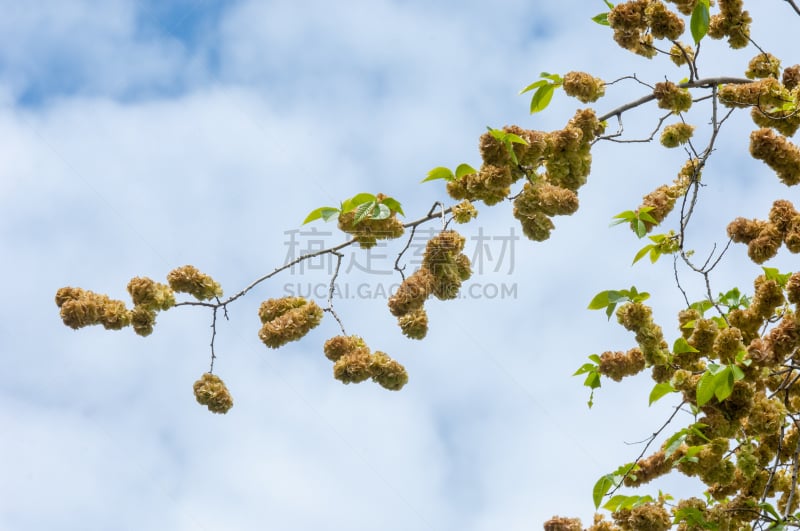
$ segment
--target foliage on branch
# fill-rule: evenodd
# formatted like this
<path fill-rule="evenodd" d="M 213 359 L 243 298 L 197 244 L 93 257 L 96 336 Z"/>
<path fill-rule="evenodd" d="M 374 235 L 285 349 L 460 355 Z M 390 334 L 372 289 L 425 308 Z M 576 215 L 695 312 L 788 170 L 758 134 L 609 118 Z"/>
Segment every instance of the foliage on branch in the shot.
<path fill-rule="evenodd" d="M 197 401 L 216 413 L 225 413 L 234 405 L 231 395 L 214 370 L 217 314 L 267 280 L 302 261 L 327 254 L 337 258 L 326 305 L 298 297 L 268 298 L 259 306 L 260 340 L 270 349 L 301 339 L 330 313 L 342 330 L 320 348 L 333 365 L 333 376 L 346 385 L 371 380 L 389 390 L 400 390 L 410 379 L 403 365 L 382 351 L 372 351 L 360 336 L 348 335 L 331 302 L 344 248 L 353 244 L 368 250 L 382 240 L 408 238 L 394 265 L 403 282 L 388 299 L 388 314 L 397 319 L 401 334 L 422 341 L 430 329 L 425 306 L 433 299 L 453 300 L 473 273 L 462 235 L 447 227 L 452 221 L 466 225 L 477 216 L 476 204 L 505 206 L 531 241 L 548 240 L 556 226 L 553 218 L 577 213 L 580 191 L 591 173 L 592 147 L 599 142 L 647 142 L 685 151 L 686 161 L 672 172 L 675 177 L 645 193 L 639 205 L 613 216 L 614 224 L 628 225 L 640 240 L 664 223 L 672 224 L 633 255 L 634 264 L 646 256 L 654 263 L 665 254 L 673 257 L 676 288 L 686 303 L 671 328 L 656 323 L 648 294 L 635 288 L 602 291 L 589 302 L 589 309 L 603 310 L 633 335 L 631 349 L 593 354 L 576 372 L 590 389 L 589 407 L 604 378 L 617 382 L 647 374 L 653 382 L 647 403 L 669 398 L 676 402 L 672 413 L 654 432 L 635 459 L 600 477 L 590 492 L 597 513 L 589 530 L 715 530 L 800 528 L 800 273 L 765 267 L 749 291 L 732 286 L 714 296 L 712 275 L 732 244 L 746 244 L 748 257 L 757 265 L 769 261 L 785 247 L 791 253 L 800 253 L 800 214 L 789 200 L 777 197 L 765 219 L 745 219 L 727 211 L 727 245 L 713 248 L 701 264 L 686 243 L 704 186 L 704 171 L 714 158 L 719 134 L 731 114 L 747 108 L 755 128 L 750 135 L 750 155 L 789 188 L 800 183 L 800 148 L 790 139 L 800 128 L 800 64 L 783 68 L 781 59 L 761 49 L 751 37 L 754 21 L 741 0 L 631 0 L 614 5 L 605 0 L 608 10 L 592 19 L 610 28 L 612 39 L 623 49 L 648 59 L 663 58 L 686 70 L 684 80 L 664 78 L 648 83 L 630 74 L 610 83 L 586 72 L 545 73 L 521 91 L 531 94 L 530 113 L 544 112 L 558 88 L 587 105 L 629 81 L 638 91 L 629 102 L 602 114 L 580 107 L 562 129 L 546 132 L 513 125 L 489 129 L 478 138 L 480 166 L 434 167 L 422 181 L 437 184 L 456 202 L 451 207 L 437 202 L 425 216 L 403 224 L 401 202 L 384 194 L 358 193 L 337 206 L 315 208 L 303 222 L 336 220 L 345 240 L 334 247 L 307 254 L 261 277 L 225 300 L 220 284 L 190 265 L 169 272 L 166 285 L 138 276 L 127 285 L 134 306 L 82 288 L 64 287 L 55 294 L 64 325 L 75 329 L 98 324 L 112 331 L 130 327 L 142 337 L 152 333 L 158 312 L 189 305 L 205 307 L 212 313 L 211 368 L 193 385 Z M 732 51 L 752 46 L 757 50 L 741 76 L 700 77 L 704 49 L 707 38 L 724 41 Z M 421 267 L 406 276 L 402 260 L 419 225 L 441 222 L 441 230 L 427 242 Z M 649 483 L 674 472 L 700 480 L 703 490 L 677 499 L 663 492 L 643 491 Z M 628 138 L 622 116 L 648 106 L 662 114 L 649 138 Z M 543 524 L 547 531 L 584 530 L 579 519 L 558 516 Z M 706 290 L 689 297 L 681 282 L 686 273 L 700 275 Z M 686 121 L 688 112 L 707 112 L 707 126 L 699 130 Z M 617 120 L 617 132 L 607 133 L 608 120 Z M 794 0 L 785 0 L 799 16 L 800 10 Z M 177 301 L 182 292 L 195 300 Z"/>

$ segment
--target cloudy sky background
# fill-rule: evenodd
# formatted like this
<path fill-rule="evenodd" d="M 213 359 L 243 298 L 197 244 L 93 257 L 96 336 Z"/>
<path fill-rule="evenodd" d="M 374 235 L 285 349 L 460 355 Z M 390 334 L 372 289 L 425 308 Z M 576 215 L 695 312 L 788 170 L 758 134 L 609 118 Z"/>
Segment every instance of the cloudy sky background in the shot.
<path fill-rule="evenodd" d="M 629 265 L 640 243 L 625 228 L 607 228 L 611 215 L 637 206 L 642 195 L 673 178 L 686 156 L 654 146 L 600 144 L 579 213 L 558 223 L 548 243 L 515 242 L 513 259 L 499 264 L 500 239 L 488 243 L 492 257 L 472 284 L 516 287 L 517 298 L 485 297 L 428 304 L 432 330 L 422 343 L 402 337 L 379 296 L 337 302 L 346 329 L 404 363 L 412 379 L 401 393 L 388 392 L 370 383 L 347 387 L 334 380 L 320 345 L 339 330 L 330 318 L 302 341 L 274 351 L 258 342 L 256 308 L 264 298 L 285 295 L 286 285 L 328 282 L 325 274 L 283 274 L 230 307 L 230 321 L 218 323 L 216 371 L 234 394 L 235 406 L 226 416 L 213 415 L 195 403 L 190 386 L 209 366 L 210 313 L 196 307 L 161 313 L 153 335 L 143 339 L 129 331 L 71 330 L 61 324 L 52 296 L 60 286 L 75 285 L 127 300 L 125 285 L 133 275 L 163 280 L 172 268 L 191 263 L 218 279 L 230 295 L 286 260 L 288 235 L 310 210 L 367 190 L 399 198 L 411 219 L 447 197 L 440 183 L 418 184 L 432 166 L 478 163 L 477 138 L 487 127 L 512 123 L 543 130 L 561 128 L 577 105 L 560 93 L 547 113 L 530 117 L 520 89 L 545 71 L 588 70 L 608 80 L 635 73 L 650 83 L 687 75 L 667 61 L 643 61 L 611 45 L 609 30 L 590 22 L 603 2 L 464 2 L 372 1 L 325 2 L 180 0 L 167 3 L 146 0 L 1 2 L 0 39 L 0 267 L 7 297 L 0 310 L 0 351 L 4 373 L 0 390 L 1 529 L 350 530 L 533 530 L 554 513 L 592 518 L 591 487 L 598 477 L 635 458 L 642 446 L 624 444 L 645 439 L 668 415 L 675 399 L 647 408 L 647 377 L 602 387 L 590 412 L 587 392 L 571 374 L 590 354 L 633 347 L 632 336 L 585 305 L 597 291 L 635 286 L 652 293 L 656 317 L 672 342 L 682 298 L 673 283 L 670 262 Z M 725 242 L 724 227 L 734 216 L 764 217 L 775 197 L 794 199 L 767 168 L 747 157 L 748 117 L 733 117 L 708 170 L 691 241 L 700 255 Z M 786 53 L 798 20 L 784 1 L 770 0 L 753 5 L 755 39 L 768 51 Z M 743 260 L 744 248 L 734 247 L 714 278 L 716 292 L 738 285 L 749 291 L 759 268 Z M 519 230 L 506 204 L 482 211 L 464 233 L 502 237 Z M 723 43 L 710 42 L 700 75 L 740 74 L 755 50 L 729 56 Z M 596 105 L 601 112 L 645 93 L 636 82 L 622 82 Z M 652 104 L 625 117 L 627 131 L 649 133 L 659 113 Z M 649 485 L 643 493 L 698 494 L 692 480 L 669 480 Z M 354 273 L 339 281 L 374 291 L 398 278 Z M 698 278 L 683 277 L 695 300 L 704 295 Z M 768 264 L 791 271 L 797 261 L 783 255 Z M 707 106 L 689 114 L 705 124 Z"/>

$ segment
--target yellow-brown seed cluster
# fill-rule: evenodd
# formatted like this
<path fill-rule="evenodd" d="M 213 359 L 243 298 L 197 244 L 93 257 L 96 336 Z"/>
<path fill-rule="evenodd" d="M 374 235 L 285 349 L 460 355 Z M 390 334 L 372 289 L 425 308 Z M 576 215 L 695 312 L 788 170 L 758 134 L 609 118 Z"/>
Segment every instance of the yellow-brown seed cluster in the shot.
<path fill-rule="evenodd" d="M 656 83 L 653 93 L 658 103 L 659 108 L 670 110 L 675 113 L 685 112 L 689 110 L 692 104 L 692 96 L 688 89 L 682 88 L 674 83 L 668 81 Z"/>
<path fill-rule="evenodd" d="M 692 15 L 693 11 L 698 0 L 666 0 L 675 5 L 679 12 L 685 15 Z"/>
<path fill-rule="evenodd" d="M 566 94 L 576 98 L 583 103 L 588 103 L 596 101 L 605 94 L 605 82 L 601 79 L 584 72 L 571 71 L 563 76 L 563 88 Z"/>
<path fill-rule="evenodd" d="M 733 242 L 748 244 L 748 256 L 757 264 L 763 263 L 776 255 L 781 245 L 785 244 L 788 250 L 793 253 L 800 253 L 800 214 L 795 209 L 792 203 L 786 200 L 777 200 L 773 204 L 767 221 L 755 219 L 736 218 L 727 226 L 727 233 Z"/>
<path fill-rule="evenodd" d="M 378 240 L 382 240 L 398 238 L 404 234 L 404 228 L 402 222 L 396 218 L 396 212 L 392 212 L 390 216 L 384 219 L 375 219 L 367 218 L 356 222 L 356 211 L 350 211 L 345 213 L 340 213 L 338 220 L 338 226 L 340 230 L 353 236 L 353 239 L 358 242 L 359 246 L 366 249 L 376 246 Z M 379 199 L 382 194 L 378 194 Z"/>
<path fill-rule="evenodd" d="M 791 143 L 784 136 L 776 135 L 771 129 L 763 128 L 751 133 L 750 142 L 750 152 L 753 157 L 763 161 L 776 172 L 780 180 L 789 187 L 800 183 L 800 148 Z"/>
<path fill-rule="evenodd" d="M 750 79 L 759 79 L 771 77 L 778 79 L 780 72 L 780 60 L 771 54 L 767 53 L 762 53 L 752 58 L 748 65 L 748 68 L 745 73 L 746 77 Z"/>
<path fill-rule="evenodd" d="M 555 516 L 544 523 L 544 531 L 582 531 L 582 527 L 580 519 Z"/>
<path fill-rule="evenodd" d="M 176 303 L 174 292 L 187 290 L 175 288 L 155 281 L 147 277 L 133 277 L 126 286 L 134 304 L 132 309 L 128 310 L 122 301 L 111 299 L 107 296 L 79 288 L 67 287 L 59 289 L 56 295 L 56 303 L 60 310 L 64 324 L 75 329 L 91 325 L 101 324 L 107 329 L 118 330 L 130 325 L 139 336 L 149 336 L 153 331 L 157 313 L 173 307 Z M 168 277 L 171 284 L 173 278 L 183 278 L 181 273 L 195 269 L 191 266 L 185 266 L 171 272 Z M 222 294 L 221 288 L 212 279 L 211 283 L 215 286 L 215 293 Z M 178 287 L 187 286 L 179 281 Z M 211 279 L 197 272 L 200 277 Z"/>
<path fill-rule="evenodd" d="M 800 65 L 793 65 L 793 66 L 785 68 L 782 77 L 782 82 L 786 89 L 791 91 L 800 86 Z"/>
<path fill-rule="evenodd" d="M 654 57 L 657 51 L 653 45 L 653 39 L 667 39 L 675 41 L 683 34 L 685 27 L 683 20 L 676 14 L 668 9 L 666 5 L 659 0 L 630 0 L 616 5 L 608 14 L 608 21 L 610 26 L 614 31 L 614 41 L 623 48 L 648 58 Z"/>
<path fill-rule="evenodd" d="M 748 45 L 750 34 L 750 26 L 752 19 L 747 11 L 743 11 L 743 4 L 742 0 L 719 0 L 719 4 L 720 12 L 711 16 L 709 21 L 708 36 L 714 39 L 721 39 L 728 36 L 729 46 L 734 49 L 742 48 Z"/>
<path fill-rule="evenodd" d="M 516 162 L 512 159 L 508 146 L 489 133 L 482 134 L 479 145 L 483 163 L 479 171 L 448 182 L 447 191 L 455 200 L 481 200 L 488 205 L 494 205 L 510 195 L 511 185 L 526 175 L 538 182 L 576 192 L 586 181 L 591 165 L 590 143 L 605 129 L 591 109 L 578 110 L 564 129 L 548 133 L 523 129 L 517 126 L 507 126 L 502 131 L 516 135 L 524 140 L 525 144 L 515 143 L 511 146 Z M 518 210 L 515 203 L 515 216 L 522 224 L 524 232 L 532 239 L 540 240 L 548 238 L 553 225 L 547 215 L 541 212 L 526 212 Z M 541 167 L 546 171 L 540 175 L 535 172 Z"/>
<path fill-rule="evenodd" d="M 638 462 L 635 474 L 629 474 L 624 481 L 625 486 L 632 487 L 636 487 L 648 483 L 654 479 L 670 472 L 675 461 L 674 457 L 667 460 L 665 450 L 661 450 Z"/>
<path fill-rule="evenodd" d="M 613 513 L 612 517 L 622 530 L 629 531 L 668 531 L 672 526 L 672 519 L 669 513 L 662 505 L 655 503 L 647 503 L 631 509 L 623 509 Z"/>
<path fill-rule="evenodd" d="M 662 222 L 673 210 L 677 200 L 685 194 L 692 182 L 699 180 L 700 176 L 696 160 L 689 160 L 682 168 L 679 172 L 672 185 L 662 185 L 643 197 L 642 203 L 639 208 L 648 208 L 647 212 L 652 218 L 656 220 L 656 224 L 645 220 L 645 226 L 648 233 L 656 226 Z"/>
<path fill-rule="evenodd" d="M 176 292 L 187 293 L 202 301 L 220 297 L 224 294 L 221 285 L 210 276 L 201 272 L 195 267 L 191 265 L 186 265 L 175 269 L 170 272 L 167 277 L 168 285 Z"/>
<path fill-rule="evenodd" d="M 398 318 L 398 323 L 404 335 L 412 339 L 424 339 L 428 330 L 428 318 L 423 306 L 428 297 L 432 295 L 442 300 L 452 299 L 457 297 L 463 281 L 469 279 L 472 274 L 470 260 L 463 252 L 465 238 L 453 230 L 444 230 L 429 240 L 426 247 L 421 268 L 405 279 L 398 289 L 387 301 L 391 313 Z"/>
<path fill-rule="evenodd" d="M 665 127 L 660 138 L 660 141 L 662 145 L 668 148 L 674 148 L 689 141 L 693 134 L 695 127 L 691 125 L 681 122 Z"/>
<path fill-rule="evenodd" d="M 233 400 L 231 395 L 224 383 L 218 376 L 210 373 L 204 373 L 200 379 L 193 384 L 195 398 L 199 404 L 207 406 L 210 412 L 220 414 L 226 414 L 233 406 Z"/>
<path fill-rule="evenodd" d="M 465 238 L 455 231 L 451 230 L 444 230 L 429 240 L 424 254 L 422 268 L 427 269 L 433 275 L 433 280 L 431 293 L 440 300 L 453 299 L 457 297 L 462 283 L 470 278 L 472 274 L 470 260 L 463 252 L 465 242 Z"/>
<path fill-rule="evenodd" d="M 470 222 L 470 221 L 478 216 L 478 212 L 474 205 L 469 200 L 465 199 L 460 203 L 452 207 L 453 220 L 457 223 L 462 224 Z"/>
<path fill-rule="evenodd" d="M 607 351 L 600 355 L 599 370 L 600 374 L 609 377 L 615 381 L 620 381 L 625 377 L 634 375 L 644 370 L 646 365 L 644 356 L 638 347 L 625 352 L 615 352 Z"/>
<path fill-rule="evenodd" d="M 313 301 L 308 301 L 301 297 L 286 297 L 277 299 L 269 299 L 261 303 L 258 314 L 263 325 L 259 332 L 259 337 L 266 346 L 272 348 L 277 348 L 293 341 L 299 340 L 320 323 L 323 315 L 322 309 Z"/>
<path fill-rule="evenodd" d="M 661 327 L 654 323 L 652 316 L 652 310 L 647 306 L 639 302 L 630 302 L 619 307 L 616 313 L 618 321 L 626 329 L 635 333 L 636 340 L 648 366 L 668 364 L 669 359 L 669 350 L 662 331 Z"/>
<path fill-rule="evenodd" d="M 686 64 L 693 63 L 695 59 L 695 53 L 694 48 L 690 45 L 679 42 L 673 45 L 670 50 L 670 58 L 675 65 L 682 66 Z"/>
<path fill-rule="evenodd" d="M 345 384 L 362 382 L 370 378 L 383 387 L 389 390 L 399 390 L 408 382 L 408 376 L 404 367 L 385 353 L 380 351 L 372 353 L 360 336 L 337 336 L 327 340 L 323 348 L 326 357 L 334 362 L 334 377 Z"/>
<path fill-rule="evenodd" d="M 119 330 L 131 324 L 131 313 L 126 307 L 124 302 L 110 299 L 107 295 L 95 293 L 81 288 L 63 287 L 58 290 L 55 297 L 55 301 L 60 310 L 61 317 L 65 325 L 75 329 L 93 325 L 101 325 L 110 330 Z"/>
<path fill-rule="evenodd" d="M 402 332 L 411 339 L 422 339 L 426 336 L 428 329 L 428 322 L 427 315 L 423 307 L 424 303 L 433 291 L 436 279 L 432 272 L 425 266 L 416 271 L 402 282 L 398 289 L 388 300 L 388 305 L 391 313 L 397 317 Z"/>

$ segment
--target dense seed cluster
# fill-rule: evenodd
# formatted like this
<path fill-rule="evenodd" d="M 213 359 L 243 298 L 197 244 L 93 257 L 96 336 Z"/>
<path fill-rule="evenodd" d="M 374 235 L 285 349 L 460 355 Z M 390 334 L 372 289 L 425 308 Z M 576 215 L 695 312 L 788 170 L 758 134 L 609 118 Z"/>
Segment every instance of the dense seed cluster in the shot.
<path fill-rule="evenodd" d="M 686 143 L 690 140 L 693 134 L 695 127 L 689 124 L 679 122 L 665 127 L 660 138 L 660 141 L 662 145 L 668 148 L 674 148 Z"/>
<path fill-rule="evenodd" d="M 169 285 L 175 292 L 187 293 L 199 300 L 208 300 L 221 297 L 223 295 L 223 291 L 219 283 L 208 275 L 201 272 L 195 267 L 191 265 L 185 265 L 170 272 L 167 277 Z"/>
<path fill-rule="evenodd" d="M 748 256 L 756 263 L 760 264 L 775 256 L 782 244 L 785 244 L 788 250 L 793 253 L 800 253 L 800 213 L 794 207 L 792 203 L 786 200 L 779 200 L 774 202 L 769 214 L 768 220 L 748 219 L 740 217 L 735 219 L 728 225 L 727 230 L 729 236 L 734 242 L 748 244 Z"/>
<path fill-rule="evenodd" d="M 763 161 L 776 172 L 780 180 L 789 187 L 800 183 L 800 149 L 783 136 L 775 134 L 771 129 L 763 128 L 751 133 L 750 142 L 750 152 L 753 157 Z"/>
<path fill-rule="evenodd" d="M 370 248 L 375 246 L 379 240 L 395 239 L 403 235 L 404 229 L 402 222 L 397 219 L 395 211 L 389 217 L 382 219 L 365 218 L 358 221 L 356 211 L 350 211 L 345 213 L 340 213 L 338 220 L 338 226 L 340 230 L 351 235 L 361 248 Z"/>
<path fill-rule="evenodd" d="M 323 316 L 323 310 L 313 301 L 308 301 L 301 297 L 285 297 L 278 299 L 268 299 L 261 304 L 258 314 L 262 324 L 259 334 L 261 340 L 268 348 L 278 348 L 292 341 L 299 340 L 319 324 Z"/>
<path fill-rule="evenodd" d="M 334 363 L 334 377 L 343 383 L 359 383 L 371 378 L 376 383 L 389 390 L 399 390 L 408 382 L 408 376 L 404 367 L 385 353 L 380 351 L 371 352 L 361 337 L 354 336 L 336 336 L 326 341 L 323 348 L 325 356 Z"/>
<path fill-rule="evenodd" d="M 661 0 L 632 0 L 617 4 L 608 14 L 608 23 L 614 31 L 614 40 L 621 47 L 644 57 L 651 58 L 656 55 L 657 51 L 653 44 L 655 39 L 666 39 L 674 42 L 685 32 L 685 24 L 682 18 L 672 11 Z M 679 11 L 684 12 L 689 2 L 677 2 Z"/>
<path fill-rule="evenodd" d="M 721 39 L 727 37 L 729 46 L 734 49 L 743 48 L 749 44 L 750 38 L 750 26 L 752 19 L 748 11 L 743 10 L 743 0 L 719 0 L 719 13 L 715 14 L 711 16 L 708 30 L 708 36 L 714 39 Z"/>
<path fill-rule="evenodd" d="M 658 103 L 659 108 L 670 110 L 675 113 L 688 111 L 692 104 L 692 96 L 688 89 L 682 88 L 674 83 L 668 81 L 656 83 L 653 93 Z"/>
<path fill-rule="evenodd" d="M 197 402 L 207 407 L 212 413 L 225 414 L 233 407 L 233 400 L 231 395 L 224 383 L 218 376 L 210 373 L 204 373 L 201 378 L 194 383 L 194 392 Z"/>
<path fill-rule="evenodd" d="M 605 82 L 601 79 L 595 77 L 587 73 L 573 71 L 563 75 L 563 88 L 566 94 L 576 98 L 583 103 L 588 103 L 596 101 L 605 94 Z"/>

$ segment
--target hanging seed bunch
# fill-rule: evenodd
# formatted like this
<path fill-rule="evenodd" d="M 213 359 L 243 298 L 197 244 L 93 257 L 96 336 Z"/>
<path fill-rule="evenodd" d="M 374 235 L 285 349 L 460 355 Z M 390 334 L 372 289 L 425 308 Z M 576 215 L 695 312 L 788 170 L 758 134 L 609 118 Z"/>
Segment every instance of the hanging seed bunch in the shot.
<path fill-rule="evenodd" d="M 497 204 L 511 194 L 511 186 L 522 178 L 526 177 L 575 192 L 585 183 L 590 171 L 591 160 L 590 143 L 605 129 L 591 109 L 577 111 L 564 129 L 548 133 L 509 126 L 502 128 L 504 132 L 513 134 L 525 141 L 507 146 L 490 133 L 486 133 L 480 137 L 479 148 L 483 162 L 479 171 L 448 182 L 447 189 L 450 196 L 457 200 L 482 201 L 488 205 Z M 515 215 L 533 238 L 545 239 L 553 225 L 546 214 L 515 211 Z M 584 78 L 577 73 L 572 73 L 570 89 L 576 95 L 600 97 L 600 86 L 604 86 L 601 80 Z M 536 170 L 542 168 L 546 171 L 544 175 L 537 175 Z"/>
<path fill-rule="evenodd" d="M 398 318 L 398 322 L 404 335 L 413 339 L 422 339 L 426 336 L 428 329 L 428 318 L 423 306 L 425 302 L 433 292 L 436 281 L 434 274 L 426 267 L 422 267 L 404 280 L 396 291 L 388 300 L 389 311 Z"/>
<path fill-rule="evenodd" d="M 202 301 L 222 297 L 223 291 L 219 283 L 208 275 L 201 272 L 195 267 L 191 265 L 185 265 L 170 272 L 167 277 L 168 282 L 173 291 L 177 292 L 190 294 L 197 299 Z"/>
<path fill-rule="evenodd" d="M 791 202 L 784 200 L 774 201 L 767 220 L 736 218 L 727 227 L 728 236 L 735 242 L 748 244 L 748 255 L 755 263 L 760 264 L 768 260 L 776 255 L 781 245 L 785 244 L 790 253 L 800 253 L 800 215 Z"/>
<path fill-rule="evenodd" d="M 690 140 L 693 135 L 695 127 L 689 124 L 680 122 L 678 123 L 669 125 L 665 127 L 660 138 L 660 143 L 665 147 L 670 148 L 674 148 L 686 143 Z"/>
<path fill-rule="evenodd" d="M 656 83 L 653 93 L 657 101 L 659 108 L 670 110 L 674 113 L 678 113 L 688 111 L 692 104 L 692 96 L 688 89 L 679 86 L 672 82 L 667 81 L 665 82 Z"/>
<path fill-rule="evenodd" d="M 718 0 L 720 12 L 711 16 L 708 31 L 708 36 L 714 39 L 721 39 L 727 37 L 729 46 L 733 49 L 738 49 L 746 47 L 749 43 L 751 18 L 748 12 L 743 10 L 743 0 Z"/>
<path fill-rule="evenodd" d="M 685 24 L 680 17 L 659 0 L 634 0 L 618 4 L 608 13 L 608 22 L 614 33 L 614 40 L 621 47 L 639 55 L 649 58 L 655 57 L 657 51 L 653 45 L 654 39 L 667 39 L 671 41 L 677 40 L 685 31 Z"/>
<path fill-rule="evenodd" d="M 136 334 L 148 337 L 153 331 L 157 313 L 171 308 L 176 304 L 175 292 L 187 292 L 201 300 L 222 294 L 221 287 L 209 277 L 201 273 L 192 266 L 185 266 L 174 270 L 168 274 L 168 285 L 157 282 L 147 277 L 135 277 L 128 282 L 127 290 L 134 304 L 133 309 L 128 309 L 123 301 L 111 299 L 106 295 L 74 287 L 65 287 L 58 290 L 55 299 L 64 324 L 74 329 L 92 325 L 102 325 L 105 329 L 117 330 L 131 326 Z M 192 278 L 203 279 L 203 285 L 213 286 L 213 296 L 201 297 L 207 291 L 184 289 L 186 285 L 172 280 L 184 278 L 187 271 L 193 271 Z"/>
<path fill-rule="evenodd" d="M 403 236 L 404 228 L 402 222 L 397 219 L 397 212 L 391 210 L 388 216 L 383 218 L 373 218 L 354 209 L 347 212 L 341 212 L 338 217 L 338 226 L 340 230 L 353 236 L 361 248 L 370 248 L 375 246 L 378 240 L 394 239 Z M 375 200 L 378 204 L 387 197 L 380 193 L 375 195 Z"/>
<path fill-rule="evenodd" d="M 301 297 L 285 297 L 277 299 L 269 299 L 261 303 L 258 314 L 263 326 L 259 332 L 259 338 L 268 348 L 278 348 L 292 341 L 299 340 L 320 323 L 323 316 L 323 310 L 313 301 L 308 301 Z"/>
<path fill-rule="evenodd" d="M 779 81 L 780 61 L 770 54 L 759 54 L 751 60 L 746 75 L 750 78 L 760 78 L 753 82 L 739 85 L 732 84 L 721 86 L 719 93 L 721 102 L 728 107 L 737 108 L 751 107 L 751 118 L 756 125 L 763 128 L 772 128 L 787 137 L 793 136 L 800 127 L 800 114 L 795 109 L 800 100 L 800 64 L 786 68 Z"/>
<path fill-rule="evenodd" d="M 646 366 L 646 362 L 641 350 L 637 348 L 633 348 L 626 352 L 614 352 L 608 351 L 600 355 L 599 371 L 602 375 L 607 376 L 616 381 L 620 381 L 625 377 L 634 375 L 644 370 Z"/>
<path fill-rule="evenodd" d="M 643 197 L 639 210 L 643 209 L 657 222 L 644 221 L 646 229 L 648 233 L 665 219 L 672 211 L 678 199 L 684 195 L 692 182 L 699 181 L 700 175 L 696 160 L 688 160 L 681 169 L 671 185 L 662 185 L 657 188 Z"/>
<path fill-rule="evenodd" d="M 60 309 L 61 318 L 66 326 L 76 329 L 92 325 L 101 325 L 108 330 L 119 330 L 131 324 L 131 313 L 126 307 L 123 301 L 109 299 L 107 295 L 94 293 L 94 292 L 73 287 L 63 287 L 58 290 L 55 297 L 56 304 Z"/>
<path fill-rule="evenodd" d="M 212 413 L 223 414 L 227 413 L 233 406 L 233 400 L 231 395 L 224 383 L 218 376 L 210 373 L 204 373 L 201 378 L 194 383 L 193 387 L 195 397 L 198 403 L 207 407 Z"/>
<path fill-rule="evenodd" d="M 762 128 L 750 134 L 750 152 L 753 157 L 763 161 L 777 173 L 779 179 L 789 187 L 800 183 L 800 149 L 784 137 L 767 128 Z"/>
<path fill-rule="evenodd" d="M 433 277 L 431 294 L 442 301 L 457 298 L 462 282 L 470 278 L 472 272 L 469 258 L 462 252 L 465 244 L 465 238 L 455 231 L 451 230 L 444 230 L 429 240 L 424 254 L 422 268 L 427 269 Z"/>
<path fill-rule="evenodd" d="M 474 205 L 468 200 L 466 199 L 452 207 L 453 220 L 457 223 L 462 224 L 470 222 L 470 221 L 478 216 L 478 212 Z"/>
<path fill-rule="evenodd" d="M 670 48 L 670 60 L 677 66 L 682 66 L 694 62 L 695 58 L 695 52 L 693 46 L 680 42 L 678 42 Z"/>
<path fill-rule="evenodd" d="M 584 72 L 571 71 L 563 76 L 563 83 L 562 87 L 567 95 L 574 97 L 583 103 L 588 103 L 596 101 L 605 94 L 605 82 L 601 79 Z"/>
<path fill-rule="evenodd" d="M 349 336 L 336 336 L 326 341 L 323 348 L 325 356 L 334 363 L 334 377 L 345 384 L 359 383 L 371 378 L 375 382 L 389 390 L 399 390 L 408 382 L 408 376 L 404 367 L 385 353 L 380 351 L 371 352 L 361 337 L 353 335 Z"/>

